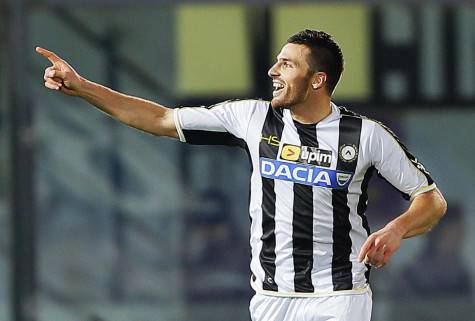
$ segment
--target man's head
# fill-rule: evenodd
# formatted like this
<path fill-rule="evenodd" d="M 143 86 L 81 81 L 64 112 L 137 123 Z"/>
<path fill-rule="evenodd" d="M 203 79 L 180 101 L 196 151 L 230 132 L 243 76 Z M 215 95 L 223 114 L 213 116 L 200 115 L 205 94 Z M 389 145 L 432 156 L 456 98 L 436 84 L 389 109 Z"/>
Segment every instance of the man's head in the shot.
<path fill-rule="evenodd" d="M 277 57 L 277 61 L 270 69 L 268 73 L 273 80 L 274 87 L 272 105 L 275 108 L 290 107 L 304 102 L 310 97 L 317 92 L 324 95 L 331 96 L 340 78 L 343 68 L 343 58 L 341 50 L 329 34 L 321 31 L 309 30 L 304 30 L 290 37 Z"/>

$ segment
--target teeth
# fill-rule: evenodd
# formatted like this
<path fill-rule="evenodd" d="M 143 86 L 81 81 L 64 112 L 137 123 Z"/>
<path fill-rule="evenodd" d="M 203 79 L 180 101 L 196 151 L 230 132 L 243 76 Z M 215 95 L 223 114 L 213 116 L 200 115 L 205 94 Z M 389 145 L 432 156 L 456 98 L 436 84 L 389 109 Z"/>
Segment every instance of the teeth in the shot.
<path fill-rule="evenodd" d="M 274 88 L 272 95 L 273 93 L 273 97 L 277 97 L 278 96 L 282 93 L 284 86 L 283 84 L 277 82 L 273 82 L 273 90 Z"/>

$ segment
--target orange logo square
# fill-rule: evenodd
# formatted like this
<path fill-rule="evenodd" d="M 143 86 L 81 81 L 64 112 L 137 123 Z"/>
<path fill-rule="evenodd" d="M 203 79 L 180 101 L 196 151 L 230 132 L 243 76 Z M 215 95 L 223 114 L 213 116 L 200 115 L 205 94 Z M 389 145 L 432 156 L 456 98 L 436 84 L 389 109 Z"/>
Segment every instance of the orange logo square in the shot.
<path fill-rule="evenodd" d="M 299 146 L 291 145 L 286 145 L 288 144 L 284 145 L 281 154 L 281 159 L 292 161 L 296 161 L 299 160 L 301 149 Z"/>

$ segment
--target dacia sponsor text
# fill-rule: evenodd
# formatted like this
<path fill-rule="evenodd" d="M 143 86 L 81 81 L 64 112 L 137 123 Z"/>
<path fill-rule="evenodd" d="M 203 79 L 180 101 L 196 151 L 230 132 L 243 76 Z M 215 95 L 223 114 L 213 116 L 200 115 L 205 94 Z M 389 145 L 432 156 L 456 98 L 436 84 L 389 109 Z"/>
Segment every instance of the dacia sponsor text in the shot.
<path fill-rule="evenodd" d="M 342 189 L 347 188 L 354 174 L 351 173 L 324 168 L 318 167 L 312 165 L 292 163 L 283 161 L 270 159 L 260 157 L 260 168 L 261 176 L 263 177 L 293 182 L 306 185 L 337 189 Z"/>

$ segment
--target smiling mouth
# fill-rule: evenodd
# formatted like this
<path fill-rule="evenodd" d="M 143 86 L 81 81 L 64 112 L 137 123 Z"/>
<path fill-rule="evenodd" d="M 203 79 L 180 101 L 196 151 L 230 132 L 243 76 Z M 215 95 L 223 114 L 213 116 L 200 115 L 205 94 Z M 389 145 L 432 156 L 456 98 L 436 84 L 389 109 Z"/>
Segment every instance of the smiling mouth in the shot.
<path fill-rule="evenodd" d="M 284 88 L 284 85 L 281 83 L 277 82 L 273 82 L 273 87 L 274 89 L 272 95 L 273 93 L 273 97 L 275 97 L 281 94 Z"/>

